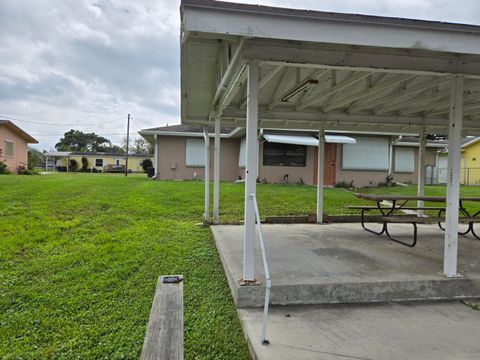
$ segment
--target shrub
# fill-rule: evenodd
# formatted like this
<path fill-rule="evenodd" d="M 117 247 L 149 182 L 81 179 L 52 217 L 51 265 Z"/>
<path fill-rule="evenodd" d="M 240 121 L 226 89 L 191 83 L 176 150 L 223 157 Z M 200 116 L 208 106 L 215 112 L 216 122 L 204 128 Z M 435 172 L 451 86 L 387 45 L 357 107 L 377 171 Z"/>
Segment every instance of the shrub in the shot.
<path fill-rule="evenodd" d="M 145 172 L 147 172 L 148 168 L 153 167 L 153 163 L 151 159 L 144 159 L 141 164 L 144 171 Z"/>
<path fill-rule="evenodd" d="M 19 167 L 18 175 L 40 175 L 40 172 L 38 170 L 30 169 L 26 169 L 23 167 Z"/>
<path fill-rule="evenodd" d="M 5 160 L 0 160 L 0 174 L 10 174 L 10 172 L 8 168 Z M 0 149 L 0 158 L 2 154 L 2 149 Z"/>
<path fill-rule="evenodd" d="M 81 170 L 84 172 L 87 172 L 88 170 L 88 160 L 85 156 L 81 158 L 82 166 Z"/>
<path fill-rule="evenodd" d="M 343 180 L 339 182 L 336 182 L 334 185 L 335 188 L 352 188 L 354 187 L 353 182 L 353 180 L 349 182 Z"/>
<path fill-rule="evenodd" d="M 78 162 L 74 159 L 70 159 L 69 164 L 69 171 L 70 171 L 74 172 L 78 170 Z"/>

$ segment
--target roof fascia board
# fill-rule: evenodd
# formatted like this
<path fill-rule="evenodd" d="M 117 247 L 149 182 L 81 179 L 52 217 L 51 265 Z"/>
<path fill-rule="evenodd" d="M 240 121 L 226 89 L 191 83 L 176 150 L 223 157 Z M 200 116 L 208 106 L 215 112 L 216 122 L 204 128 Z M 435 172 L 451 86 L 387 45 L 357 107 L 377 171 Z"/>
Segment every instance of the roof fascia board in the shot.
<path fill-rule="evenodd" d="M 157 131 L 139 131 L 138 134 L 144 136 L 142 135 L 147 135 L 168 136 L 174 136 L 193 137 L 199 137 L 204 138 L 204 133 L 187 132 Z M 221 139 L 222 138 L 230 138 L 233 132 L 233 130 L 231 133 L 227 134 L 220 134 Z M 209 137 L 213 137 L 216 135 L 213 133 L 208 133 Z"/>
<path fill-rule="evenodd" d="M 480 138 L 477 138 L 473 139 L 467 142 L 461 146 L 461 148 L 465 148 L 469 146 L 474 144 L 480 140 Z"/>
<path fill-rule="evenodd" d="M 420 145 L 417 143 L 398 142 L 394 144 L 394 146 L 409 147 L 417 147 Z M 447 144 L 440 144 L 428 143 L 427 142 L 426 147 L 443 148 L 449 145 Z"/>
<path fill-rule="evenodd" d="M 228 7 L 208 1 L 193 3 L 185 0 L 182 4 L 182 30 L 188 32 L 200 32 L 275 39 L 343 44 L 347 45 L 413 49 L 470 54 L 480 54 L 480 43 L 478 39 L 480 27 L 430 22 L 366 16 L 354 16 L 346 14 L 333 14 L 313 12 L 306 12 L 290 9 L 267 8 L 259 7 L 243 7 L 236 4 L 236 8 Z"/>
<path fill-rule="evenodd" d="M 0 123 L 0 126 L 4 126 L 8 128 L 22 138 L 28 143 L 32 144 L 36 144 L 40 143 L 34 138 L 19 127 L 12 122 L 8 120 L 4 122 Z"/>

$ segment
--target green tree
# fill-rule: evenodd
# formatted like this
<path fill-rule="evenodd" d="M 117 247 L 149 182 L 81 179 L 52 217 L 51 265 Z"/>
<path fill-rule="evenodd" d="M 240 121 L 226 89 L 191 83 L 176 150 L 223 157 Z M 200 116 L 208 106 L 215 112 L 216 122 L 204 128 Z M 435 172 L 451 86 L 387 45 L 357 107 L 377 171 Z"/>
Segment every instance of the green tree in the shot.
<path fill-rule="evenodd" d="M 43 161 L 43 154 L 39 151 L 35 149 L 31 148 L 28 148 L 28 169 L 31 170 L 35 168 L 36 167 L 42 167 Z"/>
<path fill-rule="evenodd" d="M 118 145 L 112 145 L 108 148 L 106 148 L 105 152 L 109 153 L 124 154 L 125 152 L 124 148 Z"/>
<path fill-rule="evenodd" d="M 129 146 L 129 153 L 134 154 L 153 154 L 154 152 L 154 146 L 145 139 L 143 138 L 133 138 L 135 139 L 130 139 Z M 123 149 L 126 149 L 126 139 L 125 137 L 122 141 L 122 145 Z"/>
<path fill-rule="evenodd" d="M 60 140 L 54 147 L 59 151 L 81 151 L 102 152 L 106 152 L 106 150 L 112 146 L 111 141 L 105 138 L 94 133 L 84 133 L 79 130 L 75 130 L 71 129 L 70 131 L 66 132 Z"/>

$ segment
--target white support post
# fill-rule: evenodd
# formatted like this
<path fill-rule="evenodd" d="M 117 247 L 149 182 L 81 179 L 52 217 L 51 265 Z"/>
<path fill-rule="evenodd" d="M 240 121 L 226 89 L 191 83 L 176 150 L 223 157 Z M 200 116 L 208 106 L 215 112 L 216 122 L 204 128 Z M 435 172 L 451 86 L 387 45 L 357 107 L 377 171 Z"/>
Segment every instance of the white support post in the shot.
<path fill-rule="evenodd" d="M 210 185 L 209 181 L 210 177 L 210 142 L 208 132 L 208 128 L 204 127 L 205 154 L 205 166 L 204 168 L 205 172 L 204 176 L 205 188 L 205 203 L 204 222 L 207 223 L 209 222 L 209 211 L 210 189 Z"/>
<path fill-rule="evenodd" d="M 258 96 L 259 64 L 256 62 L 250 62 L 248 66 L 247 101 L 246 141 L 246 158 L 245 181 L 245 191 L 244 200 L 245 204 L 244 223 L 244 247 L 243 270 L 243 282 L 249 282 L 254 281 L 254 267 L 255 233 L 255 207 L 254 200 L 250 195 L 256 193 L 257 166 L 258 160 L 257 132 L 258 122 Z"/>
<path fill-rule="evenodd" d="M 220 180 L 220 120 L 218 117 L 215 121 L 215 129 L 214 152 L 214 185 L 213 208 L 213 223 L 218 225 L 219 221 L 219 202 Z"/>
<path fill-rule="evenodd" d="M 157 135 L 154 135 L 154 174 L 154 178 L 156 179 L 158 175 L 159 154 L 158 139 Z"/>
<path fill-rule="evenodd" d="M 422 126 L 419 136 L 419 144 L 417 166 L 418 179 L 417 182 L 417 196 L 424 196 L 425 178 L 425 159 L 426 147 L 425 126 Z M 418 207 L 424 207 L 424 201 L 418 199 L 417 204 Z M 424 216 L 424 210 L 417 210 L 417 216 L 422 217 Z"/>
<path fill-rule="evenodd" d="M 460 75 L 452 75 L 451 90 L 450 113 L 448 144 L 448 158 L 447 181 L 446 215 L 445 224 L 444 257 L 443 273 L 448 277 L 453 277 L 457 276 L 457 264 L 458 230 L 459 202 L 460 194 L 460 172 L 461 150 L 461 136 L 463 112 L 463 98 L 464 78 Z"/>
<path fill-rule="evenodd" d="M 323 223 L 323 213 L 324 191 L 324 166 L 325 144 L 325 138 L 324 121 L 321 121 L 321 123 L 318 135 L 318 142 L 319 140 L 318 149 L 317 177 L 317 223 Z"/>

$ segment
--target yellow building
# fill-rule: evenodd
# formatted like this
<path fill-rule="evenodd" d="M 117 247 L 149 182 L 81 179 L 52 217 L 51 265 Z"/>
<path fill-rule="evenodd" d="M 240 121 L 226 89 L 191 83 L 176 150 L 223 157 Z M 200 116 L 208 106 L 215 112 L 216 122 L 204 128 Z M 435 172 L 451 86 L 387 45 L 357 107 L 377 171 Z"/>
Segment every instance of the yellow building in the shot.
<path fill-rule="evenodd" d="M 87 159 L 87 167 L 88 171 L 99 172 L 125 172 L 126 157 L 125 154 L 121 154 L 96 152 L 70 152 L 64 154 L 60 157 L 57 156 L 56 167 L 57 171 L 72 171 L 72 160 L 75 160 L 77 167 L 77 171 L 81 170 L 83 166 L 82 158 Z M 146 159 L 153 161 L 153 157 L 151 155 L 139 154 L 131 154 L 128 158 L 128 168 L 129 172 L 143 172 L 142 162 Z"/>
<path fill-rule="evenodd" d="M 461 175 L 464 180 L 464 184 L 469 185 L 480 185 L 480 137 L 476 137 L 462 145 L 462 150 Z"/>
<path fill-rule="evenodd" d="M 480 185 L 480 137 L 474 137 L 476 138 L 466 140 L 463 144 L 461 149 L 460 180 L 461 184 L 466 185 Z M 438 154 L 438 168 L 439 176 L 438 174 L 439 183 L 445 183 L 447 174 L 447 164 L 448 152 L 445 151 Z"/>

